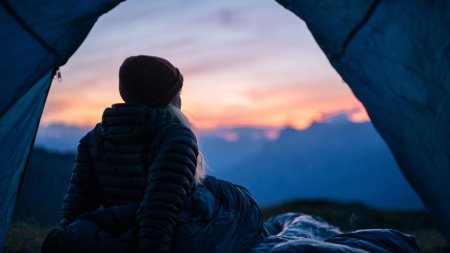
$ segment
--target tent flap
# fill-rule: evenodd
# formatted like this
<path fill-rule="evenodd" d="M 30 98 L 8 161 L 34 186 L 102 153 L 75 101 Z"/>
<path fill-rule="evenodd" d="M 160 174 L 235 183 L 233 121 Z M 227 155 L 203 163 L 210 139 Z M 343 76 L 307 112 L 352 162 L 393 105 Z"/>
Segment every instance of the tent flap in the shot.
<path fill-rule="evenodd" d="M 0 152 L 1 156 L 0 163 L 0 180 L 2 181 L 0 185 L 0 204 L 1 202 L 0 211 L 0 238 L 5 238 L 13 213 L 15 205 L 16 197 L 21 178 L 31 147 L 34 137 L 44 105 L 48 89 L 50 85 L 53 71 L 49 72 L 40 80 L 10 108 L 6 114 L 0 119 Z"/>
<path fill-rule="evenodd" d="M 0 67 L 2 91 L 0 95 L 0 237 L 0 249 L 1 249 L 12 218 L 18 188 L 30 150 L 34 140 L 36 131 L 54 71 L 68 60 L 85 38 L 100 15 L 108 11 L 124 0 L 104 0 L 100 1 L 82 0 L 43 0 L 38 2 L 22 0 L 0 0 L 0 35 L 2 39 L 0 43 Z"/>
<path fill-rule="evenodd" d="M 283 5 L 304 20 L 319 45 L 329 59 L 331 63 L 365 107 L 374 125 L 389 146 L 405 176 L 417 192 L 432 215 L 436 224 L 450 241 L 450 141 L 450 102 L 450 25 L 450 12 L 450 1 L 443 0 L 391 1 L 367 0 L 363 1 L 331 0 L 305 1 L 277 0 Z"/>

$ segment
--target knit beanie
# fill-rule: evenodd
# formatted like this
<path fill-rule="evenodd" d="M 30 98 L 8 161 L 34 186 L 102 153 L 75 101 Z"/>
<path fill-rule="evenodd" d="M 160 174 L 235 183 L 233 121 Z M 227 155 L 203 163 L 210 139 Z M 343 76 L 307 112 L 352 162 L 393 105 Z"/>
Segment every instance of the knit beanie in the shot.
<path fill-rule="evenodd" d="M 183 84 L 183 77 L 179 70 L 168 61 L 160 57 L 139 55 L 126 58 L 122 64 L 119 71 L 119 88 L 120 94 L 125 103 L 136 103 L 145 104 L 152 107 L 164 107 L 168 105 L 181 89 Z"/>

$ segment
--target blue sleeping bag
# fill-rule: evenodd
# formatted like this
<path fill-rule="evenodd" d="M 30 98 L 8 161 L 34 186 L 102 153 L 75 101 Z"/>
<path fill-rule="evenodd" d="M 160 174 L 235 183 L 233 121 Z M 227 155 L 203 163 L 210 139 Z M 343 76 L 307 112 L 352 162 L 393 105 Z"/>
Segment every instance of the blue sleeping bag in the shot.
<path fill-rule="evenodd" d="M 380 229 L 360 230 L 347 233 L 343 233 L 337 228 L 327 223 L 320 218 L 298 213 L 289 213 L 272 217 L 263 224 L 261 212 L 258 206 L 247 190 L 240 186 L 208 176 L 205 180 L 192 195 L 188 196 L 184 209 L 180 215 L 172 240 L 172 253 L 240 253 L 244 252 L 255 253 L 291 253 L 295 252 L 310 253 L 385 253 L 389 252 L 410 253 L 419 252 L 414 237 L 389 229 Z M 47 237 L 42 248 L 42 253 L 54 253 L 58 252 L 75 253 L 129 253 L 136 252 L 137 239 L 135 215 L 138 207 L 138 203 L 99 210 L 83 214 L 66 228 L 53 230 Z"/>
<path fill-rule="evenodd" d="M 214 252 L 223 253 L 244 252 L 255 245 L 261 237 L 263 226 L 263 222 L 260 209 L 248 191 L 242 187 L 207 175 L 203 183 L 199 185 L 196 191 L 187 197 L 184 210 L 180 214 L 172 240 L 172 247 L 171 252 L 178 253 L 210 253 Z M 79 218 L 63 229 L 55 229 L 47 236 L 42 247 L 42 253 L 54 253 L 58 252 L 77 253 L 129 253 L 136 252 L 137 236 L 135 228 L 137 224 L 135 220 L 138 203 L 108 208 L 83 214 Z"/>
<path fill-rule="evenodd" d="M 296 252 L 307 253 L 387 253 L 391 252 L 400 253 L 411 253 L 420 252 L 413 236 L 407 235 L 395 230 L 389 229 L 375 229 L 359 230 L 347 233 L 342 233 L 338 228 L 331 225 L 320 218 L 308 215 L 296 213 L 288 213 L 270 218 L 264 225 L 264 237 L 256 246 L 251 249 L 249 253 L 292 253 Z"/>

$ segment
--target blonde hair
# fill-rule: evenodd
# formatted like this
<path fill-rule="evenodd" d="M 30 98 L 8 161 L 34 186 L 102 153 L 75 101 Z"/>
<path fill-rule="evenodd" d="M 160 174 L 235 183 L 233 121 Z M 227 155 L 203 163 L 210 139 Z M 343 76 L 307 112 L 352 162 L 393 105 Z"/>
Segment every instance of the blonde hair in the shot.
<path fill-rule="evenodd" d="M 201 184 L 203 180 L 206 176 L 206 164 L 204 160 L 202 152 L 199 150 L 197 158 L 197 162 L 195 176 L 194 176 L 196 184 Z M 169 110 L 180 122 L 182 124 L 188 128 L 195 134 L 195 132 L 192 126 L 192 125 L 188 119 L 182 112 L 180 109 L 173 105 L 169 104 L 168 108 Z"/>

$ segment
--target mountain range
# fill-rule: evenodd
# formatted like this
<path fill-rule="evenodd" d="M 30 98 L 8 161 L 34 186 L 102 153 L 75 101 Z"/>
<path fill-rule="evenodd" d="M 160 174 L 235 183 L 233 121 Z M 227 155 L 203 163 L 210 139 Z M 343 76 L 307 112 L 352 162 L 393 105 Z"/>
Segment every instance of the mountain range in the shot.
<path fill-rule="evenodd" d="M 340 116 L 330 121 L 312 124 L 308 129 L 300 130 L 288 127 L 281 129 L 258 128 L 248 127 L 217 129 L 209 131 L 198 131 L 199 145 L 206 160 L 208 174 L 242 185 L 249 189 L 260 205 L 266 206 L 294 199 L 325 199 L 343 202 L 358 202 L 382 209 L 425 209 L 416 194 L 405 180 L 386 145 L 370 122 L 354 123 Z M 36 141 L 37 146 L 33 152 L 18 202 L 15 218 L 47 224 L 53 224 L 60 215 L 61 200 L 67 188 L 73 163 L 75 149 L 79 140 L 89 129 L 60 125 L 43 126 L 39 131 Z"/>
<path fill-rule="evenodd" d="M 200 143 L 210 168 L 210 174 L 246 186 L 253 194 L 260 205 L 271 205 L 283 201 L 297 199 L 326 199 L 347 202 L 361 202 L 368 205 L 385 209 L 424 209 L 423 205 L 414 191 L 406 181 L 389 150 L 370 122 L 354 123 L 342 118 L 337 118 L 331 122 L 315 123 L 305 130 L 298 130 L 291 128 L 285 128 L 280 130 L 278 138 L 274 140 L 264 139 L 251 140 L 252 133 L 265 131 L 261 129 L 238 128 L 233 130 L 241 138 L 233 142 L 218 138 L 201 139 Z"/>

